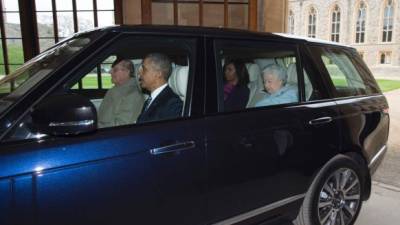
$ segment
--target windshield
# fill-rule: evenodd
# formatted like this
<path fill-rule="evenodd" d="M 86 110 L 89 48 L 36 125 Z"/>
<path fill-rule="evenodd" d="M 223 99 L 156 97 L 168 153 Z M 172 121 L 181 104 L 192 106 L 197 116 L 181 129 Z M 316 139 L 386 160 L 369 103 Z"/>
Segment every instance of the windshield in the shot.
<path fill-rule="evenodd" d="M 44 52 L 23 65 L 13 73 L 8 75 L 0 75 L 0 113 L 4 111 L 8 107 L 22 96 L 34 86 L 42 80 L 53 71 L 65 62 L 70 58 L 92 42 L 91 38 L 87 36 L 83 37 L 77 37 L 69 39 L 50 49 Z"/>

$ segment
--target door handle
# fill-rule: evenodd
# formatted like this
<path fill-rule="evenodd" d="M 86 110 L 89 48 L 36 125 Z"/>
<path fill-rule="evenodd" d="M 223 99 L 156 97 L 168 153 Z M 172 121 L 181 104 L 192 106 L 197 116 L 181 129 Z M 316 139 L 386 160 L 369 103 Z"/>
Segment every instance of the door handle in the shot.
<path fill-rule="evenodd" d="M 188 141 L 186 142 L 178 143 L 160 147 L 156 148 L 150 149 L 150 154 L 154 155 L 158 155 L 163 154 L 174 152 L 181 151 L 189 150 L 195 148 L 195 146 L 196 146 L 194 141 Z"/>
<path fill-rule="evenodd" d="M 329 123 L 333 121 L 332 117 L 322 117 L 320 118 L 314 119 L 309 121 L 309 124 L 312 125 L 317 125 Z"/>

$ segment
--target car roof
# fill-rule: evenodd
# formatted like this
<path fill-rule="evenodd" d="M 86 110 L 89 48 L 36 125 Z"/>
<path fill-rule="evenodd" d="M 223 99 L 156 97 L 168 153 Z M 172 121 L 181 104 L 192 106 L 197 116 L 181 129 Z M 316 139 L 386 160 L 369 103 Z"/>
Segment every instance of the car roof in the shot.
<path fill-rule="evenodd" d="M 122 32 L 155 33 L 178 34 L 199 36 L 200 33 L 204 36 L 231 37 L 229 38 L 266 38 L 270 40 L 276 40 L 292 42 L 297 42 L 318 44 L 335 46 L 349 48 L 354 48 L 344 44 L 318 39 L 282 33 L 259 32 L 240 29 L 228 28 L 189 26 L 163 25 L 115 25 L 117 26 L 112 26 L 100 28 L 95 30 L 101 30 L 105 32 Z"/>

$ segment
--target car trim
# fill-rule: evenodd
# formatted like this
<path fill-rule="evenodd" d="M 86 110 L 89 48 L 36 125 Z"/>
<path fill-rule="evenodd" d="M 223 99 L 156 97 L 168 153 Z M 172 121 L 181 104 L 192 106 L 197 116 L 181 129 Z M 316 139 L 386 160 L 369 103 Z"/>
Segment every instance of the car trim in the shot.
<path fill-rule="evenodd" d="M 305 197 L 306 193 L 302 194 L 301 194 L 290 197 L 270 204 L 253 210 L 222 221 L 212 224 L 213 225 L 225 225 L 234 224 L 264 213 L 280 207 L 285 205 L 296 201 Z"/>
<path fill-rule="evenodd" d="M 370 168 L 374 165 L 377 160 L 385 153 L 387 149 L 387 145 L 384 145 L 378 152 L 371 160 L 368 166 Z"/>

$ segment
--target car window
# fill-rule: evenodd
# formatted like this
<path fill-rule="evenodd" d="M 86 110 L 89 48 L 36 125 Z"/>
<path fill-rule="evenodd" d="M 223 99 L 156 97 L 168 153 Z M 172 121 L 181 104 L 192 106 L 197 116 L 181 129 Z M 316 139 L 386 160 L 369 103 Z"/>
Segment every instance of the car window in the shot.
<path fill-rule="evenodd" d="M 195 40 L 189 40 L 177 38 L 161 38 L 129 36 L 116 41 L 113 46 L 108 47 L 97 58 L 89 59 L 87 64 L 79 72 L 65 81 L 62 90 L 58 90 L 54 93 L 64 93 L 78 95 L 91 101 L 97 110 L 98 127 L 99 129 L 176 119 L 188 115 L 190 96 L 186 94 L 191 87 L 189 79 L 194 68 Z M 34 131 L 31 116 L 27 115 L 18 127 L 11 132 L 8 139 L 15 140 L 43 137 L 43 135 Z"/>
<path fill-rule="evenodd" d="M 358 70 L 348 52 L 343 50 L 338 49 L 328 48 L 312 47 L 315 56 L 320 63 L 324 66 L 335 89 L 337 97 L 346 97 L 363 95 L 372 93 L 377 91 L 372 81 L 369 81 L 370 84 L 367 84 L 365 77 L 362 76 Z"/>
<path fill-rule="evenodd" d="M 0 104 L 0 113 L 4 110 L 14 102 L 15 102 L 34 87 L 34 86 L 47 77 L 55 70 L 65 63 L 70 58 L 77 54 L 92 43 L 97 38 L 93 35 L 82 35 L 77 37 L 73 37 L 66 40 L 47 50 L 29 61 L 13 73 L 5 76 L 0 75 L 0 101 L 8 103 L 9 104 Z"/>
<path fill-rule="evenodd" d="M 299 85 L 297 71 L 300 66 L 297 58 L 295 46 L 286 45 L 284 46 L 253 42 L 254 43 L 240 42 L 231 43 L 225 42 L 217 42 L 217 57 L 218 62 L 217 75 L 220 82 L 219 88 L 220 104 L 223 111 L 239 111 L 247 108 L 266 107 L 277 105 L 296 103 L 300 101 L 299 94 Z"/>
<path fill-rule="evenodd" d="M 89 90 L 98 89 L 103 89 L 107 90 L 111 88 L 112 88 L 111 76 L 110 71 L 111 73 L 111 66 L 113 62 L 117 59 L 117 55 L 111 55 L 100 64 L 98 65 L 91 71 L 87 74 L 78 82 L 71 88 L 73 89 L 80 90 L 85 89 Z"/>

